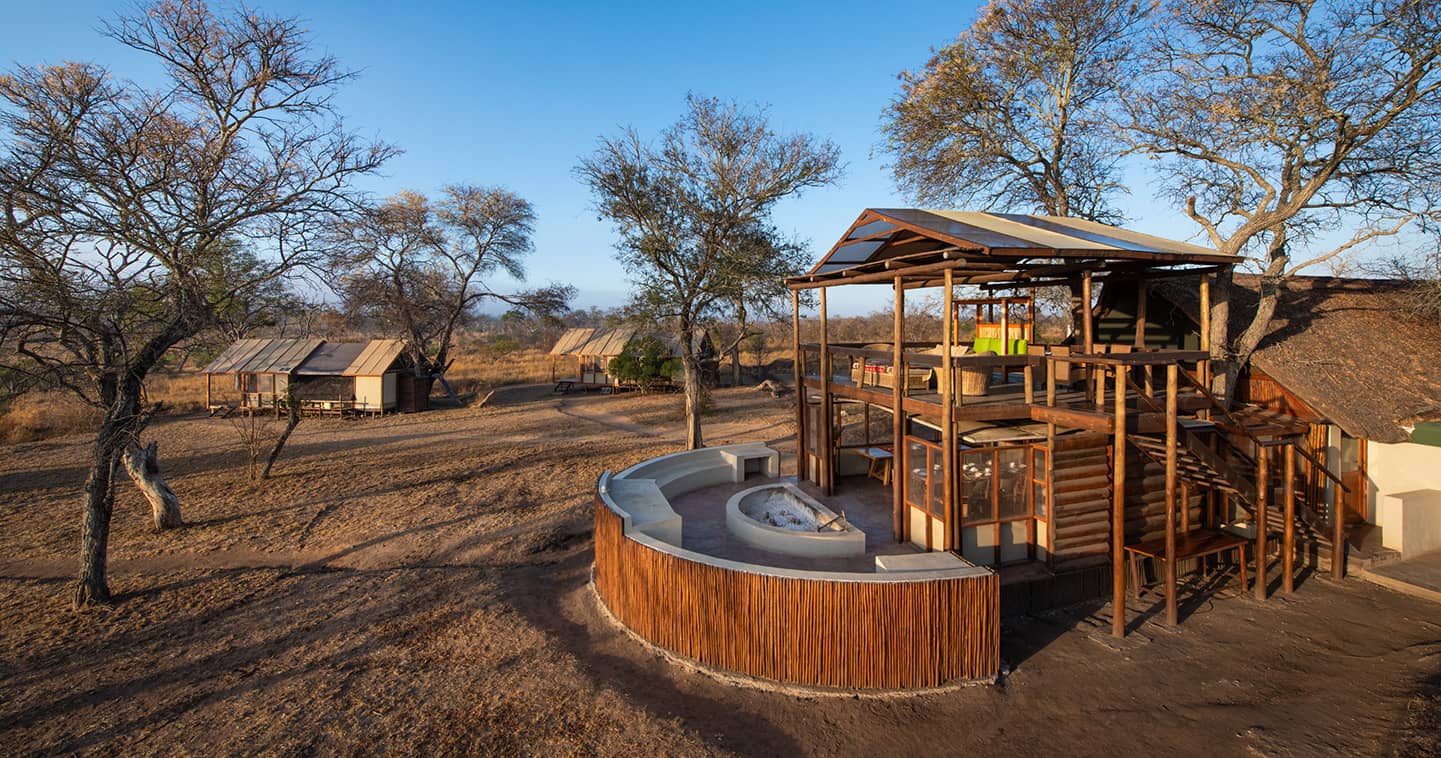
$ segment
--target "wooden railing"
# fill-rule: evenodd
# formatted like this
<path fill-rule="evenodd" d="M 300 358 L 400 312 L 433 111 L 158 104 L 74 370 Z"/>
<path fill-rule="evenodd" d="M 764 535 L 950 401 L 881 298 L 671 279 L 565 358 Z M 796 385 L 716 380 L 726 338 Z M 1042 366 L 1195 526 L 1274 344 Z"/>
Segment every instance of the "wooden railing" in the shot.
<path fill-rule="evenodd" d="M 813 686 L 896 689 L 934 687 L 951 681 L 993 677 L 999 669 L 999 578 L 992 572 L 937 578 L 810 572 L 768 571 L 724 561 L 702 561 L 625 534 L 622 517 L 597 497 L 595 504 L 595 588 L 611 613 L 631 631 L 653 644 L 707 665 L 782 682 Z"/>

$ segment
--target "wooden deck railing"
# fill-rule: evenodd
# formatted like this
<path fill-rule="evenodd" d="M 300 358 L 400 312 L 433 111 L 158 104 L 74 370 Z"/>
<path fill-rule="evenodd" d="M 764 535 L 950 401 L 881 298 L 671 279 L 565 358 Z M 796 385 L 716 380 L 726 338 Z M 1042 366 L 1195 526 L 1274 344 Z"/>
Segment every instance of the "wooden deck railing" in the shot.
<path fill-rule="evenodd" d="M 595 588 L 612 614 L 626 627 L 653 644 L 711 666 L 782 682 L 812 686 L 896 689 L 934 687 L 951 681 L 993 677 L 999 669 L 999 578 L 992 572 L 944 578 L 909 578 L 904 575 L 835 574 L 827 578 L 819 572 L 769 571 L 723 561 L 702 561 L 625 534 L 622 517 L 597 497 L 595 504 Z"/>

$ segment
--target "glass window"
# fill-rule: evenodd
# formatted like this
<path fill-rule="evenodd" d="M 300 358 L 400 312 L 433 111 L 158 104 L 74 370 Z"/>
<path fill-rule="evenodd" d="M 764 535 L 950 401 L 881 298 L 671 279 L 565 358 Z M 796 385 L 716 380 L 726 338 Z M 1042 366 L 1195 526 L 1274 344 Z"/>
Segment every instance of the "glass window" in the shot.
<path fill-rule="evenodd" d="M 997 450 L 998 502 L 999 518 L 1004 519 L 1024 517 L 1031 514 L 1030 494 L 1031 482 L 1029 463 L 1029 448 L 1011 448 Z"/>

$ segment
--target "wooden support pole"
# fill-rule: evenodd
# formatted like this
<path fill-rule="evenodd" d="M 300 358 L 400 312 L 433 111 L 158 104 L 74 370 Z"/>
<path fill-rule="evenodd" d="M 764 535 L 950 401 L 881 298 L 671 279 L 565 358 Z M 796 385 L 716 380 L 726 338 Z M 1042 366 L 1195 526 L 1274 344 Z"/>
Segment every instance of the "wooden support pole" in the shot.
<path fill-rule="evenodd" d="M 1192 530 L 1192 526 L 1190 514 L 1191 506 L 1191 488 L 1187 481 L 1183 480 L 1180 484 L 1181 512 L 1181 523 L 1180 530 L 1182 534 L 1187 534 Z"/>
<path fill-rule="evenodd" d="M 1285 459 L 1283 465 L 1283 504 L 1285 521 L 1283 539 L 1283 593 L 1290 594 L 1294 588 L 1294 542 L 1295 520 L 1295 457 L 1294 442 L 1282 448 Z"/>
<path fill-rule="evenodd" d="M 206 372 L 206 386 L 205 388 L 206 406 L 207 411 L 208 413 L 212 405 L 211 383 L 212 375 Z"/>
<path fill-rule="evenodd" d="M 1001 355 L 1006 355 L 1010 354 L 1009 326 L 1009 307 L 1003 302 L 1000 307 L 1001 311 L 1000 319 L 1001 339 Z"/>
<path fill-rule="evenodd" d="M 945 524 L 943 530 L 942 549 L 951 550 L 954 543 L 952 534 L 956 531 L 955 480 L 956 427 L 953 415 L 953 344 L 955 336 L 951 320 L 948 316 L 943 327 L 941 381 L 942 448 L 944 515 Z M 949 315 L 954 309 L 953 270 L 947 268 L 944 273 L 943 312 Z"/>
<path fill-rule="evenodd" d="M 893 331 L 893 407 L 893 445 L 891 465 L 892 476 L 894 523 L 894 536 L 898 543 L 906 540 L 905 497 L 904 490 L 906 477 L 902 474 L 909 469 L 904 463 L 905 447 L 905 418 L 903 406 L 908 373 L 903 354 L 905 293 L 902 276 L 897 275 L 895 279 Z"/>
<path fill-rule="evenodd" d="M 1255 521 L 1256 533 L 1255 558 L 1256 566 L 1256 579 L 1255 595 L 1257 600 L 1265 600 L 1267 596 L 1267 543 L 1268 477 L 1269 473 L 1268 468 L 1269 448 L 1259 446 L 1257 458 L 1257 496 Z"/>
<path fill-rule="evenodd" d="M 1143 350 L 1146 345 L 1147 312 L 1149 295 L 1147 282 L 1143 280 L 1138 283 L 1137 300 L 1137 308 L 1134 341 L 1134 347 L 1139 350 Z"/>
<path fill-rule="evenodd" d="M 1338 581 L 1344 578 L 1344 566 L 1346 550 L 1345 541 L 1345 510 L 1344 500 L 1346 493 L 1338 486 L 1333 489 L 1334 495 L 1332 510 L 1332 532 L 1331 575 L 1333 579 Z"/>
<path fill-rule="evenodd" d="M 1034 402 L 1034 370 L 1031 364 L 1027 363 L 1023 368 L 1023 375 L 1024 387 L 1023 394 L 1025 403 L 1029 405 Z"/>
<path fill-rule="evenodd" d="M 1199 288 L 1199 297 L 1200 301 L 1199 310 L 1199 346 L 1202 351 L 1211 352 L 1211 311 L 1210 274 L 1201 274 Z M 1203 386 L 1211 389 L 1211 360 L 1207 359 L 1200 362 L 1197 367 L 1199 376 L 1197 377 Z M 1209 419 L 1211 413 L 1207 410 L 1202 412 L 1199 416 Z"/>
<path fill-rule="evenodd" d="M 1091 354 L 1094 348 L 1093 339 L 1093 316 L 1091 308 L 1092 290 L 1092 273 L 1088 270 L 1083 272 L 1082 277 L 1082 353 Z M 1087 364 L 1084 368 L 1088 385 L 1096 381 L 1097 370 L 1095 366 Z"/>
<path fill-rule="evenodd" d="M 1167 624 L 1174 626 L 1179 623 L 1176 585 L 1177 579 L 1176 562 L 1177 455 L 1178 415 L 1177 393 L 1178 381 L 1178 364 L 1170 362 L 1167 366 L 1165 494 L 1166 515 L 1165 520 L 1165 573 L 1166 613 Z"/>
<path fill-rule="evenodd" d="M 799 304 L 799 290 L 792 290 L 791 295 L 793 310 L 793 369 L 797 404 L 796 441 L 797 478 L 801 480 L 810 480 L 809 463 L 810 459 L 806 431 L 808 408 L 808 391 L 805 385 L 805 372 L 803 352 L 801 346 Z"/>
<path fill-rule="evenodd" d="M 1112 510 L 1111 519 L 1113 586 L 1113 611 L 1112 632 L 1115 637 L 1125 637 L 1125 596 L 1126 588 L 1124 551 L 1125 537 L 1126 441 L 1126 409 L 1124 392 L 1117 392 L 1115 396 L 1112 478 Z M 1115 368 L 1117 384 L 1124 385 L 1127 367 L 1119 364 Z"/>
<path fill-rule="evenodd" d="M 829 497 L 834 493 L 833 409 L 831 391 L 831 383 L 833 370 L 828 342 L 827 288 L 822 286 L 819 290 L 821 407 L 821 436 L 817 448 L 821 461 L 822 492 Z"/>

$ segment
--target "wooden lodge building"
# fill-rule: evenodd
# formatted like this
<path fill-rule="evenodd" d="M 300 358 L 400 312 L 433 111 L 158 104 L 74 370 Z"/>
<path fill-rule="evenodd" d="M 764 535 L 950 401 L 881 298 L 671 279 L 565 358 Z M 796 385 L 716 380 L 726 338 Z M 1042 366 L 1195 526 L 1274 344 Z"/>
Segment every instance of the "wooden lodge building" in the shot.
<path fill-rule="evenodd" d="M 1170 623 L 1178 621 L 1178 573 L 1215 556 L 1237 569 L 1241 579 L 1280 575 L 1281 591 L 1290 592 L 1300 560 L 1298 533 L 1332 534 L 1330 567 L 1340 575 L 1346 526 L 1313 488 L 1353 498 L 1357 483 L 1322 457 L 1312 420 L 1253 391 L 1228 410 L 1210 394 L 1210 278 L 1239 261 L 1211 250 L 1084 220 L 1026 215 L 906 209 L 867 209 L 811 272 L 786 281 L 794 294 L 799 476 L 829 496 L 846 487 L 872 486 L 868 472 L 890 485 L 894 538 L 927 549 L 953 551 L 974 564 L 1003 568 L 1003 577 L 1047 578 L 1051 587 L 1075 576 L 1097 596 L 1108 589 L 1114 602 L 1113 633 L 1124 635 L 1127 590 L 1147 581 L 1146 567 L 1154 567 Z M 1112 307 L 1084 310 L 1081 333 L 1069 344 L 1040 344 L 1035 338 L 1030 295 L 957 299 L 956 286 L 974 285 L 989 295 L 1077 283 L 1087 304 L 1102 287 Z M 896 313 L 889 343 L 848 344 L 828 339 L 826 301 L 831 287 L 887 287 Z M 915 340 L 905 331 L 906 298 L 938 287 L 944 315 L 940 342 Z M 815 289 L 819 302 L 819 341 L 802 343 L 799 293 Z M 1196 308 L 1190 312 L 1155 296 L 1160 287 L 1186 288 Z M 959 340 L 961 321 L 976 318 L 976 340 Z M 1264 599 L 1268 582 L 1256 580 L 1253 592 Z"/>
<path fill-rule="evenodd" d="M 212 412 L 282 411 L 288 398 L 293 396 L 304 413 L 343 415 L 379 415 L 392 412 L 413 412 L 429 409 L 430 380 L 415 377 L 402 340 L 371 340 L 363 342 L 329 342 L 319 339 L 244 339 L 233 344 L 202 370 L 206 377 L 206 403 Z M 217 400 L 217 390 L 239 398 L 225 402 Z M 231 377 L 231 381 L 216 388 L 213 378 L 217 376 Z"/>

